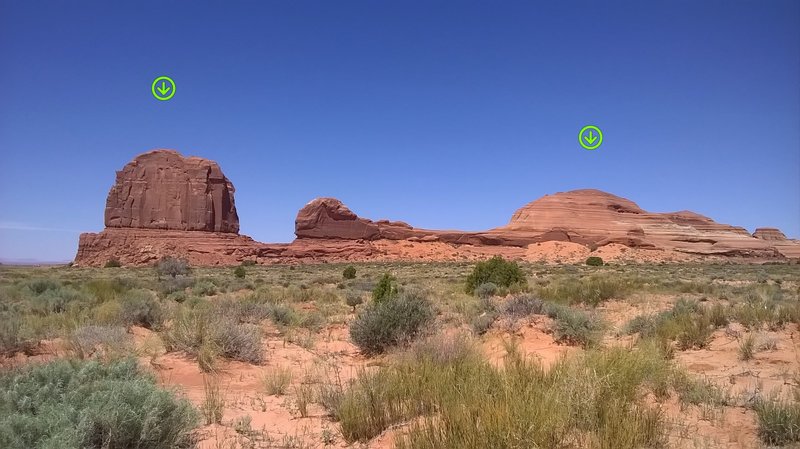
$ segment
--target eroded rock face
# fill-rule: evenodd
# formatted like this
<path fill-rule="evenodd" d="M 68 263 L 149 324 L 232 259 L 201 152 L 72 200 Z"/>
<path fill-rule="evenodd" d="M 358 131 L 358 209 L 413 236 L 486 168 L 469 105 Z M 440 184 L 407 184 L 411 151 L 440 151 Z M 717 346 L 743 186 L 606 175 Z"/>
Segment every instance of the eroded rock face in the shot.
<path fill-rule="evenodd" d="M 117 173 L 116 180 L 108 195 L 105 211 L 105 225 L 109 228 L 127 228 L 238 233 L 239 223 L 234 200 L 234 186 L 225 176 L 216 162 L 196 157 L 184 157 L 175 150 L 154 150 L 138 156 Z"/>
<path fill-rule="evenodd" d="M 763 228 L 758 228 L 754 231 L 753 236 L 760 239 L 770 241 L 777 241 L 782 242 L 787 241 L 786 236 L 779 229 L 775 228 L 769 228 L 765 227 Z"/>

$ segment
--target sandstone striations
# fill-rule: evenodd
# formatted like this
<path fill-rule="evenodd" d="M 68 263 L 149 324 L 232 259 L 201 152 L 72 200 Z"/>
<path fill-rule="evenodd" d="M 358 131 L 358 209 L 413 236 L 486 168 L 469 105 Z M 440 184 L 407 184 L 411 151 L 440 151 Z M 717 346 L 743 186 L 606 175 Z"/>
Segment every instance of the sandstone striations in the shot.
<path fill-rule="evenodd" d="M 238 233 L 239 225 L 234 199 L 234 189 L 232 184 L 224 175 L 216 162 L 196 157 L 185 158 L 174 150 L 155 150 L 140 155 L 116 173 L 116 181 L 108 195 L 105 211 L 105 226 L 111 228 L 129 228 Z"/>
<path fill-rule="evenodd" d="M 692 212 L 656 213 L 646 211 L 630 200 L 597 190 L 586 189 L 547 195 L 520 208 L 506 225 L 481 232 L 419 229 L 401 221 L 373 220 L 360 217 L 335 198 L 318 198 L 308 203 L 298 212 L 295 222 L 296 240 L 287 244 L 264 244 L 240 234 L 233 187 L 215 162 L 195 157 L 184 157 L 172 150 L 155 150 L 138 156 L 119 171 L 107 199 L 104 232 L 81 234 L 75 264 L 86 266 L 99 266 L 114 258 L 126 265 L 149 265 L 166 255 L 184 257 L 193 265 L 229 265 L 251 260 L 261 263 L 283 263 L 393 260 L 474 260 L 499 255 L 513 259 L 550 262 L 579 262 L 592 253 L 609 260 L 653 261 L 722 260 L 764 261 L 800 257 L 800 242 L 788 239 L 776 228 L 759 228 L 752 236 L 744 228 L 718 223 L 707 217 Z"/>

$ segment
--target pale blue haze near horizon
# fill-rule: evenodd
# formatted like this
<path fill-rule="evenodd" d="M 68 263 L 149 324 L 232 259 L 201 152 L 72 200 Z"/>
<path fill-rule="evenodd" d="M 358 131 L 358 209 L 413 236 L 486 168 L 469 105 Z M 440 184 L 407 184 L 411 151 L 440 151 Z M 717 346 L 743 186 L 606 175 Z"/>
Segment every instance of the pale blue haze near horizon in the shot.
<path fill-rule="evenodd" d="M 79 232 L 102 230 L 105 199 L 117 170 L 139 153 L 159 147 L 217 160 L 235 186 L 242 233 L 265 242 L 291 242 L 296 211 L 316 196 L 334 196 L 363 217 L 398 219 L 425 228 L 479 230 L 504 225 L 517 208 L 547 193 L 592 187 L 629 198 L 648 211 L 663 212 L 687 209 L 752 231 L 759 226 L 775 226 L 800 239 L 800 1 L 555 1 L 541 2 L 345 1 L 205 2 L 0 1 L 0 259 L 62 261 L 74 258 Z M 150 95 L 150 82 L 159 75 L 170 75 L 178 85 L 175 98 L 158 102 Z M 596 152 L 578 147 L 577 131 L 586 124 L 598 125 L 606 136 Z"/>

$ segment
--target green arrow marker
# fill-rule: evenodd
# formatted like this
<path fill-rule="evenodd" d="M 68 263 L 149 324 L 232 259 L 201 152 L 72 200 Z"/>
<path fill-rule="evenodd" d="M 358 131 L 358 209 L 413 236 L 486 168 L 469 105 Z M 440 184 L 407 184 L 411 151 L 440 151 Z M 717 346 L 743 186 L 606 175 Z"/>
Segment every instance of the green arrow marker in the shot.
<path fill-rule="evenodd" d="M 579 142 L 581 146 L 588 150 L 593 150 L 597 148 L 602 144 L 603 140 L 603 134 L 597 126 L 589 125 L 582 128 L 579 133 Z M 594 135 L 596 131 L 597 135 Z"/>
<path fill-rule="evenodd" d="M 164 101 L 171 99 L 175 93 L 175 85 L 174 81 L 170 78 L 166 76 L 160 76 L 154 80 L 152 84 L 151 89 L 153 95 L 157 100 Z M 160 86 L 157 86 L 160 80 Z"/>

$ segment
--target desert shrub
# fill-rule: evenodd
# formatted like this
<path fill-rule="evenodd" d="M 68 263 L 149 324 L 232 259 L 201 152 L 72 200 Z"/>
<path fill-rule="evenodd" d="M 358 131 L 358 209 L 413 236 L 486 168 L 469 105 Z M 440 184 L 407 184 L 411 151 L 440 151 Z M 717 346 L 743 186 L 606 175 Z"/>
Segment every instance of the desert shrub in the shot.
<path fill-rule="evenodd" d="M 110 259 L 105 263 L 104 267 L 107 268 L 118 268 L 122 266 L 121 262 L 117 259 Z"/>
<path fill-rule="evenodd" d="M 78 328 L 74 330 L 69 340 L 70 346 L 77 356 L 82 359 L 91 357 L 97 355 L 107 358 L 118 357 L 128 352 L 132 347 L 132 339 L 127 333 L 125 328 L 120 326 L 109 326 L 87 325 Z"/>
<path fill-rule="evenodd" d="M 498 289 L 497 285 L 491 282 L 487 282 L 479 285 L 474 289 L 474 295 L 479 298 L 488 298 L 493 296 L 497 293 Z"/>
<path fill-rule="evenodd" d="M 253 266 L 257 265 L 257 261 L 255 260 L 248 259 L 241 262 L 241 266 L 247 267 L 249 266 Z"/>
<path fill-rule="evenodd" d="M 465 290 L 469 294 L 473 294 L 476 288 L 480 285 L 486 283 L 491 283 L 501 287 L 511 287 L 514 285 L 527 285 L 527 280 L 519 265 L 515 262 L 506 260 L 499 256 L 496 256 L 486 261 L 478 262 L 471 273 L 467 277 Z"/>
<path fill-rule="evenodd" d="M 756 351 L 756 344 L 755 335 L 751 333 L 742 338 L 739 343 L 739 356 L 741 360 L 747 361 L 752 359 Z"/>
<path fill-rule="evenodd" d="M 217 286 L 212 282 L 208 280 L 202 280 L 194 285 L 192 289 L 193 293 L 202 296 L 211 296 L 217 294 Z"/>
<path fill-rule="evenodd" d="M 496 319 L 496 315 L 492 313 L 484 313 L 477 316 L 472 320 L 471 326 L 473 331 L 476 335 L 482 335 L 486 333 L 491 327 Z"/>
<path fill-rule="evenodd" d="M 362 304 L 364 301 L 363 295 L 357 292 L 351 291 L 347 293 L 345 300 L 348 306 L 352 307 L 353 313 L 355 313 L 357 306 Z"/>
<path fill-rule="evenodd" d="M 577 304 L 582 303 L 595 306 L 611 298 L 621 298 L 627 295 L 631 289 L 630 283 L 622 278 L 610 275 L 593 275 L 585 278 L 569 277 L 556 279 L 548 284 L 537 288 L 536 293 L 540 298 L 551 301 L 569 304 Z"/>
<path fill-rule="evenodd" d="M 372 292 L 373 301 L 378 302 L 384 301 L 386 299 L 394 297 L 398 291 L 394 277 L 388 273 L 384 273 L 375 287 Z"/>
<path fill-rule="evenodd" d="M 296 312 L 291 306 L 283 304 L 274 304 L 270 310 L 270 318 L 275 324 L 285 326 L 290 326 L 298 322 L 299 319 Z"/>
<path fill-rule="evenodd" d="M 604 262 L 602 258 L 597 256 L 591 256 L 586 259 L 585 264 L 589 266 L 603 266 Z"/>
<path fill-rule="evenodd" d="M 121 323 L 125 325 L 136 325 L 152 329 L 159 328 L 163 323 L 164 318 L 161 306 L 154 294 L 147 290 L 135 289 L 127 292 L 121 297 L 120 302 L 119 318 Z"/>
<path fill-rule="evenodd" d="M 43 365 L 32 365 L 23 369 L 0 373 L 0 447 L 11 449 L 48 448 L 122 448 L 145 447 L 157 449 L 186 448 L 194 445 L 190 433 L 197 423 L 196 414 L 188 401 L 176 397 L 174 393 L 157 387 L 154 378 L 139 369 L 134 359 L 105 364 L 94 361 L 57 360 Z"/>
<path fill-rule="evenodd" d="M 599 343 L 604 328 L 604 324 L 597 315 L 568 307 L 560 304 L 548 303 L 545 306 L 545 313 L 554 320 L 553 329 L 557 341 L 572 344 L 576 344 L 586 347 L 593 346 Z"/>
<path fill-rule="evenodd" d="M 25 283 L 25 287 L 37 296 L 43 293 L 48 290 L 55 290 L 59 288 L 61 284 L 51 279 L 34 279 Z"/>
<path fill-rule="evenodd" d="M 413 340 L 423 329 L 433 321 L 435 314 L 431 303 L 422 293 L 410 291 L 402 293 L 395 297 L 381 301 L 373 302 L 367 305 L 350 325 L 350 336 L 354 343 L 365 353 L 380 353 L 392 346 Z"/>
<path fill-rule="evenodd" d="M 160 289 L 163 294 L 168 295 L 177 292 L 183 292 L 188 288 L 193 286 L 195 281 L 192 277 L 181 275 L 177 275 L 174 277 L 169 277 L 160 281 Z"/>
<path fill-rule="evenodd" d="M 19 352 L 28 352 L 33 348 L 36 342 L 31 340 L 23 335 L 22 324 L 22 317 L 19 313 L 11 311 L 2 311 L 0 314 L 0 355 L 10 355 Z"/>
<path fill-rule="evenodd" d="M 245 266 L 239 266 L 235 268 L 233 272 L 235 277 L 241 279 L 245 278 L 247 273 L 245 268 L 243 267 Z"/>
<path fill-rule="evenodd" d="M 349 265 L 343 269 L 343 278 L 346 279 L 354 279 L 356 276 L 356 269 L 353 265 Z"/>
<path fill-rule="evenodd" d="M 623 333 L 629 334 L 638 333 L 641 339 L 655 338 L 671 341 L 676 341 L 679 349 L 703 348 L 707 346 L 715 328 L 721 326 L 726 322 L 724 310 L 720 310 L 716 306 L 705 307 L 696 301 L 681 298 L 673 306 L 671 310 L 664 311 L 657 314 L 643 315 L 634 318 L 623 327 Z"/>
<path fill-rule="evenodd" d="M 168 276 L 174 278 L 178 276 L 186 276 L 190 273 L 190 269 L 188 261 L 184 259 L 171 257 L 172 256 L 165 256 L 157 262 L 155 267 L 156 271 L 159 276 Z"/>
<path fill-rule="evenodd" d="M 518 319 L 537 314 L 542 314 L 544 308 L 544 304 L 540 299 L 528 294 L 524 294 L 522 295 L 516 295 L 505 302 L 501 307 L 501 313 L 514 319 Z"/>
<path fill-rule="evenodd" d="M 170 351 L 183 351 L 198 358 L 199 363 L 207 367 L 211 366 L 211 360 L 217 355 L 236 360 L 258 364 L 263 362 L 265 357 L 261 340 L 261 332 L 258 326 L 250 324 L 237 322 L 229 316 L 220 316 L 212 309 L 208 307 L 199 307 L 194 309 L 182 311 L 174 320 L 172 324 L 163 335 L 166 348 Z"/>
<path fill-rule="evenodd" d="M 37 314 L 42 315 L 54 314 L 66 312 L 69 304 L 81 302 L 85 300 L 84 294 L 70 287 L 57 287 L 59 288 L 46 290 L 30 299 L 30 303 L 31 311 Z"/>
<path fill-rule="evenodd" d="M 772 445 L 784 445 L 800 441 L 800 402 L 794 402 L 775 400 L 769 400 L 765 399 L 757 402 L 755 406 L 755 411 L 758 417 L 758 430 L 760 438 L 767 444 Z"/>

